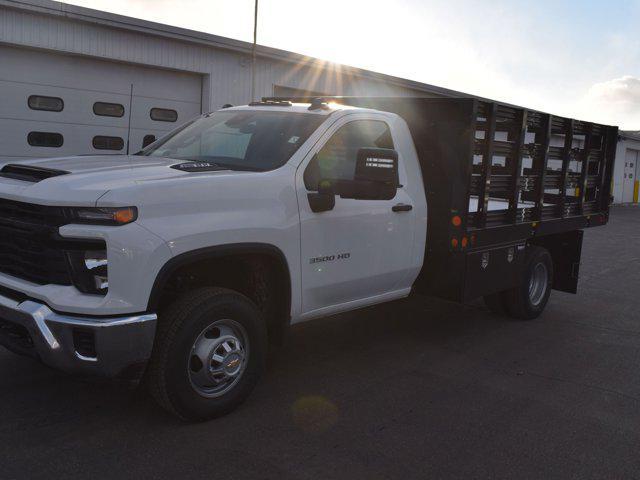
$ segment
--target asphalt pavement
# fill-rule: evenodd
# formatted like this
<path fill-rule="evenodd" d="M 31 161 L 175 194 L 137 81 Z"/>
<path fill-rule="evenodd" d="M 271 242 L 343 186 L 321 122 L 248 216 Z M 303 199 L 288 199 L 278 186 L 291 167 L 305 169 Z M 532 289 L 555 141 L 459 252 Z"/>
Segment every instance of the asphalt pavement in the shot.
<path fill-rule="evenodd" d="M 624 479 L 640 477 L 640 208 L 616 207 L 608 227 L 586 230 L 579 295 L 553 292 L 544 316 L 532 322 L 515 322 L 490 314 L 481 303 L 459 305 L 434 299 L 417 298 L 345 314 L 294 327 L 290 344 L 273 359 L 266 375 L 248 401 L 231 415 L 203 424 L 183 424 L 154 405 L 143 392 L 77 379 L 48 369 L 34 361 L 0 349 L 0 479 L 118 478 L 223 479 L 331 479 L 574 478 Z"/>

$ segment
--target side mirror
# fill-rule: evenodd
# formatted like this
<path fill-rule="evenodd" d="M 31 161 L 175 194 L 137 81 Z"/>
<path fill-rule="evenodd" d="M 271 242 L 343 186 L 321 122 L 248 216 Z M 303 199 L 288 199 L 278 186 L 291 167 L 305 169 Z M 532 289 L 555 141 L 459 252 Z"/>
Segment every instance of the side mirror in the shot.
<path fill-rule="evenodd" d="M 375 148 L 362 148 L 358 150 L 357 157 L 354 180 L 359 181 L 367 181 L 391 185 L 396 189 L 398 185 L 398 155 L 397 151 L 391 149 Z"/>
<path fill-rule="evenodd" d="M 369 200 L 389 200 L 395 197 L 399 185 L 398 170 L 398 153 L 391 149 L 369 148 L 362 148 L 358 150 L 354 179 L 350 181 L 346 181 L 340 186 L 339 193 L 342 198 Z"/>
<path fill-rule="evenodd" d="M 332 210 L 335 206 L 335 192 L 332 183 L 329 181 L 324 180 L 319 182 L 318 187 L 318 191 L 307 194 L 308 199 L 311 210 L 316 213 Z"/>

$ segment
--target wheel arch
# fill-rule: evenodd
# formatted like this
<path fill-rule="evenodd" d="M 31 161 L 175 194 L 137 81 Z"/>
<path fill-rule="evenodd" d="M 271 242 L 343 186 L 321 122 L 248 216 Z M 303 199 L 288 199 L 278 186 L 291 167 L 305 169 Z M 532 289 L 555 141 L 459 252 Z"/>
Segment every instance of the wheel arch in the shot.
<path fill-rule="evenodd" d="M 249 257 L 269 258 L 276 269 L 275 274 L 282 288 L 282 292 L 274 292 L 279 296 L 278 321 L 278 329 L 290 323 L 292 294 L 291 275 L 288 262 L 282 250 L 273 244 L 261 243 L 234 243 L 201 248 L 180 254 L 167 261 L 161 268 L 156 277 L 148 300 L 147 311 L 158 311 L 161 306 L 163 293 L 175 276 L 185 269 L 208 262 L 240 261 Z M 284 333 L 284 329 L 279 333 Z"/>

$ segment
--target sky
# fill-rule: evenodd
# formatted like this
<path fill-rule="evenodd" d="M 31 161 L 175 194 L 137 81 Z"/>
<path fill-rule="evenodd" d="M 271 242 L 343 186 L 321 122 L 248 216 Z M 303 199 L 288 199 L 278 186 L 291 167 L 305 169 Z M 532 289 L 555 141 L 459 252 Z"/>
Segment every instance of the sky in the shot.
<path fill-rule="evenodd" d="M 354 66 L 579 119 L 617 125 L 626 130 L 640 130 L 640 0 L 525 1 L 515 0 L 259 0 L 258 43 L 335 62 Z M 70 0 L 69 3 L 247 41 L 252 41 L 254 0 Z"/>

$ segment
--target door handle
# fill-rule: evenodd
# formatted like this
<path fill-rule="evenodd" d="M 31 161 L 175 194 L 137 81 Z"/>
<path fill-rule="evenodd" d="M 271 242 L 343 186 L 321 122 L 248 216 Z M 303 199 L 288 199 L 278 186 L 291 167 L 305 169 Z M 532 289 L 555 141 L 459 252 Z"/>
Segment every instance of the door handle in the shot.
<path fill-rule="evenodd" d="M 392 209 L 393 212 L 407 212 L 412 210 L 412 205 L 404 204 L 400 203 L 393 206 Z"/>

